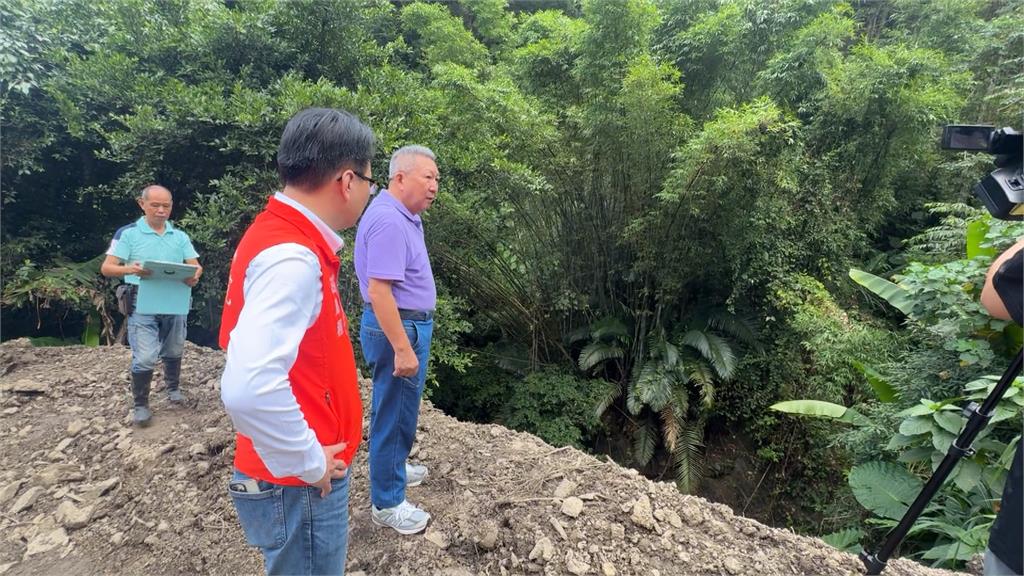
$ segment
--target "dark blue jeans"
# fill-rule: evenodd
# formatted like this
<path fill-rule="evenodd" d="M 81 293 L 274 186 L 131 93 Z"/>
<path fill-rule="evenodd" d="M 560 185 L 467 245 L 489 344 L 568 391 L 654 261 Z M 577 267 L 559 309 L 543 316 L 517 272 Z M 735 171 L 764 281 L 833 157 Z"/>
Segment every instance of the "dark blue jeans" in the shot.
<path fill-rule="evenodd" d="M 371 371 L 373 381 L 369 437 L 369 467 L 371 503 L 378 508 L 389 508 L 400 504 L 405 498 L 405 464 L 415 438 L 420 402 L 425 382 L 433 327 L 433 320 L 422 321 L 402 320 L 406 334 L 419 362 L 419 372 L 412 378 L 394 376 L 394 351 L 371 309 L 365 308 L 360 327 L 360 341 L 365 359 Z"/>
<path fill-rule="evenodd" d="M 248 543 L 260 549 L 264 556 L 266 575 L 343 575 L 347 556 L 349 481 L 348 477 L 332 480 L 332 490 L 325 499 L 320 497 L 320 488 L 309 486 L 283 486 L 255 480 L 257 491 L 245 492 L 235 489 L 235 484 L 254 479 L 234 469 L 229 492 Z"/>

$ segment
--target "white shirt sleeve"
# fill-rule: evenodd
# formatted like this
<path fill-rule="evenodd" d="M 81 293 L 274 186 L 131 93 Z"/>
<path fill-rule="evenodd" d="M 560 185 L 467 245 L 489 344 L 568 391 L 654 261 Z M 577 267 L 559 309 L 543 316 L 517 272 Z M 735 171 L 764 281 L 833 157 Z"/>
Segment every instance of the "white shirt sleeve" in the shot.
<path fill-rule="evenodd" d="M 221 384 L 221 399 L 238 432 L 250 438 L 257 453 L 272 474 L 277 477 L 296 476 L 309 484 L 318 481 L 326 471 L 326 462 L 320 443 L 306 421 L 291 389 L 289 373 L 297 357 L 299 345 L 309 327 L 313 325 L 320 312 L 322 298 L 319 261 L 312 251 L 298 244 L 288 243 L 273 246 L 259 253 L 250 263 L 246 271 L 243 288 L 245 302 L 236 325 L 231 332 Z"/>

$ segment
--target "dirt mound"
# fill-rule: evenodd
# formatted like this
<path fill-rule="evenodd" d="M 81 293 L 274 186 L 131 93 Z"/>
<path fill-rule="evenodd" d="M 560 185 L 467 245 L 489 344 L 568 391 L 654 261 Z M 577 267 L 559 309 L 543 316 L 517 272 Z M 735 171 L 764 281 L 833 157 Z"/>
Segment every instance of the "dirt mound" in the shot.
<path fill-rule="evenodd" d="M 141 430 L 130 427 L 127 348 L 31 348 L 24 340 L 0 344 L 0 574 L 238 574 L 263 572 L 260 555 L 246 546 L 225 489 L 234 450 L 232 427 L 219 401 L 218 382 L 223 363 L 223 353 L 188 345 L 183 364 L 183 387 L 193 405 L 176 409 L 165 401 L 159 375 L 153 386 L 154 425 Z M 631 471 L 569 448 L 553 448 L 533 436 L 499 427 L 461 423 L 424 404 L 414 458 L 430 466 L 430 477 L 422 486 L 410 489 L 409 498 L 433 513 L 432 524 L 424 535 L 402 537 L 370 524 L 365 453 L 358 456 L 352 472 L 349 574 L 699 574 L 732 575 L 863 573 L 859 561 L 818 541 L 735 516 L 728 507 L 678 493 L 671 484 L 653 483 Z M 885 572 L 894 575 L 950 574 L 898 559 Z"/>

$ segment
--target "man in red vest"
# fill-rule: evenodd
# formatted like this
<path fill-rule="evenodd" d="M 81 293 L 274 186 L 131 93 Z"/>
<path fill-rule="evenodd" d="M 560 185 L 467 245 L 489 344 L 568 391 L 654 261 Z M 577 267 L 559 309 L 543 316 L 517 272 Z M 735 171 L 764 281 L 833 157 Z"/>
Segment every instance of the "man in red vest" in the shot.
<path fill-rule="evenodd" d="M 353 227 L 377 186 L 371 175 L 371 160 L 376 149 L 374 132 L 352 115 L 337 109 L 310 108 L 297 113 L 285 126 L 277 155 L 278 171 L 285 188 L 273 196 L 245 233 L 233 257 L 221 324 L 220 344 L 227 352 L 220 396 L 237 430 L 234 469 L 229 490 L 248 543 L 262 549 L 267 574 L 343 574 L 347 549 L 348 517 L 348 468 L 361 440 L 362 412 L 357 376 L 347 319 L 338 292 L 340 238 L 335 231 Z"/>

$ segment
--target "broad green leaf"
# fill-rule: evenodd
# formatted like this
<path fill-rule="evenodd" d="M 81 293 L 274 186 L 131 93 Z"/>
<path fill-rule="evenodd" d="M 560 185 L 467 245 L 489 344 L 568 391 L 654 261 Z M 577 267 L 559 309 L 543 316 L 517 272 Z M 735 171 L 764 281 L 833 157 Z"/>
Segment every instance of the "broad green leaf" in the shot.
<path fill-rule="evenodd" d="M 984 451 L 996 455 L 1001 455 L 1006 448 L 1006 444 L 990 438 L 977 438 L 972 445 L 980 452 Z"/>
<path fill-rule="evenodd" d="M 918 404 L 902 411 L 896 414 L 904 417 L 911 416 L 921 416 L 933 413 L 935 410 L 931 401 L 923 398 Z"/>
<path fill-rule="evenodd" d="M 982 479 L 988 492 L 992 494 L 1000 494 L 1005 486 L 1006 479 L 1008 475 L 1008 470 L 1009 464 L 1004 467 L 996 466 L 987 466 L 983 468 Z"/>
<path fill-rule="evenodd" d="M 859 361 L 854 360 L 852 363 L 864 376 L 880 401 L 884 403 L 893 402 L 896 398 L 897 394 L 892 385 L 888 383 L 880 373 L 871 367 L 866 365 Z"/>
<path fill-rule="evenodd" d="M 870 422 L 864 416 L 853 410 L 840 405 L 828 402 L 815 400 L 792 400 L 777 403 L 769 407 L 774 410 L 786 413 L 834 419 L 857 425 L 865 425 Z"/>
<path fill-rule="evenodd" d="M 999 464 L 1004 468 L 1008 470 L 1012 461 L 1017 443 L 1021 441 L 1021 435 L 1018 435 L 1011 441 L 999 459 Z"/>
<path fill-rule="evenodd" d="M 980 255 L 993 257 L 997 254 L 995 248 L 990 246 L 986 247 L 982 246 L 990 226 L 986 220 L 979 219 L 970 222 L 966 228 L 966 253 L 968 260 Z"/>
<path fill-rule="evenodd" d="M 926 551 L 921 557 L 929 560 L 969 560 L 974 554 L 983 550 L 984 548 L 977 549 L 969 546 L 967 544 L 958 541 L 953 543 L 936 546 Z"/>
<path fill-rule="evenodd" d="M 97 314 L 89 314 L 87 317 L 86 325 L 81 338 L 82 344 L 92 347 L 99 346 L 100 340 L 101 322 Z"/>
<path fill-rule="evenodd" d="M 932 444 L 937 451 L 944 454 L 948 452 L 951 445 L 956 438 L 956 436 L 938 428 L 934 428 L 932 432 Z"/>
<path fill-rule="evenodd" d="M 910 449 L 903 452 L 898 459 L 899 462 L 907 463 L 922 462 L 928 460 L 934 452 L 934 449 L 930 446 L 923 446 Z"/>
<path fill-rule="evenodd" d="M 945 430 L 953 434 L 959 434 L 963 425 L 964 419 L 961 415 L 946 411 L 940 411 L 933 414 L 933 419 Z"/>
<path fill-rule="evenodd" d="M 897 450 L 912 445 L 914 441 L 913 437 L 897 433 L 890 438 L 886 448 L 890 450 Z"/>
<path fill-rule="evenodd" d="M 982 467 L 972 459 L 962 459 L 958 466 L 955 474 L 954 481 L 959 488 L 967 493 L 971 492 L 981 479 Z"/>
<path fill-rule="evenodd" d="M 902 421 L 899 428 L 899 433 L 908 436 L 913 436 L 932 432 L 935 427 L 935 425 L 931 418 L 924 416 L 916 416 Z"/>
<path fill-rule="evenodd" d="M 964 387 L 965 391 L 971 391 L 987 389 L 993 386 L 994 382 L 987 378 L 980 378 L 967 383 Z"/>
<path fill-rule="evenodd" d="M 1014 418 L 1020 418 L 1020 410 L 1016 410 L 1005 404 L 1000 404 L 995 407 L 993 418 L 990 421 L 991 424 Z"/>
<path fill-rule="evenodd" d="M 914 303 L 909 292 L 891 281 L 857 269 L 850 269 L 849 276 L 857 283 L 885 300 L 906 315 L 911 313 Z"/>
<path fill-rule="evenodd" d="M 921 490 L 922 482 L 902 466 L 891 462 L 870 462 L 853 467 L 849 475 L 849 483 L 858 502 L 867 509 L 880 516 L 892 519 L 900 519 L 909 505 Z"/>
<path fill-rule="evenodd" d="M 838 420 L 858 426 L 867 426 L 871 424 L 871 420 L 852 408 L 847 408 L 843 416 Z"/>

